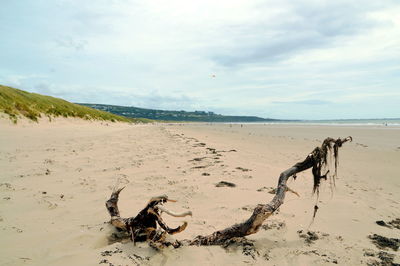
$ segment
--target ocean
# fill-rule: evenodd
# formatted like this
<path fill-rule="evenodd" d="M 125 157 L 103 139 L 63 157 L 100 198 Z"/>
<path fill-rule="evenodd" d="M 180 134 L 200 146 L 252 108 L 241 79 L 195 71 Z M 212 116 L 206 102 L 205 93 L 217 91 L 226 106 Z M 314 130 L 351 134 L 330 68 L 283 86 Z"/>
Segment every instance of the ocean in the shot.
<path fill-rule="evenodd" d="M 400 118 L 390 119 L 349 119 L 327 120 L 298 120 L 288 121 L 282 120 L 283 121 L 260 122 L 236 123 L 226 123 L 229 124 L 281 124 L 304 125 L 321 125 L 344 126 L 369 126 L 396 127 L 400 127 Z"/>

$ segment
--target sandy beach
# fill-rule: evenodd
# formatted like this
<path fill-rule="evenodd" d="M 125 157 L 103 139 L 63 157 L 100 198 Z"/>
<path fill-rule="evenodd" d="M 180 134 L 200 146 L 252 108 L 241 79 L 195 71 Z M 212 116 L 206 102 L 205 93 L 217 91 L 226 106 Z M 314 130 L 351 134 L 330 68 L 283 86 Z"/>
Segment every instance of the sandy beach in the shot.
<path fill-rule="evenodd" d="M 0 265 L 249 265 L 363 265 L 380 261 L 379 252 L 395 255 L 393 262 L 400 263 L 399 251 L 378 248 L 367 236 L 375 234 L 391 238 L 400 238 L 400 230 L 392 226 L 379 226 L 376 221 L 388 222 L 400 217 L 400 184 L 398 167 L 400 160 L 400 127 L 368 126 L 350 126 L 235 124 L 151 124 L 136 125 L 121 123 L 91 122 L 71 119 L 52 122 L 42 121 L 38 124 L 25 121 L 15 125 L 4 119 L 0 119 Z M 187 220 L 188 226 L 185 231 L 170 237 L 177 239 L 191 239 L 200 234 L 205 235 L 247 219 L 257 204 L 269 202 L 273 196 L 270 192 L 276 185 L 280 173 L 303 159 L 327 137 L 344 137 L 353 136 L 354 141 L 343 146 L 339 153 L 339 168 L 335 188 L 328 181 L 322 183 L 318 200 L 319 211 L 312 223 L 312 216 L 317 197 L 312 194 L 312 175 L 310 170 L 298 174 L 297 180 L 290 179 L 288 186 L 301 196 L 289 193 L 279 211 L 265 222 L 265 226 L 257 233 L 247 237 L 253 245 L 248 253 L 241 247 L 195 247 L 167 248 L 158 252 L 145 243 L 115 242 L 109 240 L 115 229 L 108 223 L 110 218 L 104 206 L 114 187 L 126 186 L 120 197 L 119 205 L 122 217 L 135 216 L 152 196 L 165 194 L 178 202 L 165 205 L 173 211 L 193 211 L 193 217 L 177 218 L 162 216 L 168 224 L 174 227 Z M 220 180 L 235 183 L 236 187 L 215 187 Z M 315 238 L 303 238 L 306 231 L 313 231 Z"/>

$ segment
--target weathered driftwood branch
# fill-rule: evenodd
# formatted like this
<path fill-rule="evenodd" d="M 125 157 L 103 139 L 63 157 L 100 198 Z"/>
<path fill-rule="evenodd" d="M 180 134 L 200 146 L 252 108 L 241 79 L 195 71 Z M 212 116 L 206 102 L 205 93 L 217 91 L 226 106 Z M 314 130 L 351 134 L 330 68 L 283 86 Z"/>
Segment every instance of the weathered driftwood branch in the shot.
<path fill-rule="evenodd" d="M 175 217 L 182 217 L 193 214 L 189 211 L 182 213 L 175 213 L 168 210 L 164 207 L 162 205 L 167 202 L 175 202 L 174 200 L 170 200 L 166 195 L 151 198 L 145 208 L 139 212 L 138 216 L 127 218 L 120 217 L 118 206 L 119 193 L 123 190 L 123 188 L 113 191 L 113 192 L 109 200 L 106 201 L 106 207 L 111 217 L 111 224 L 119 230 L 128 232 L 133 242 L 142 241 L 149 241 L 153 243 L 160 243 L 164 245 L 180 246 L 179 242 L 170 243 L 165 240 L 166 234 L 175 234 L 181 232 L 186 228 L 187 224 L 186 222 L 176 228 L 171 228 L 161 219 L 161 213 L 164 212 Z M 156 229 L 158 224 L 163 230 Z"/>
<path fill-rule="evenodd" d="M 179 214 L 171 212 L 162 206 L 165 202 L 170 201 L 166 195 L 152 198 L 147 205 L 136 217 L 126 218 L 121 218 L 117 204 L 119 195 L 123 188 L 117 190 L 113 192 L 110 198 L 106 203 L 106 207 L 111 217 L 111 224 L 119 230 L 128 232 L 133 242 L 138 241 L 150 241 L 151 244 L 172 245 L 176 248 L 182 244 L 193 245 L 223 245 L 232 238 L 243 237 L 257 232 L 265 220 L 270 216 L 283 204 L 286 192 L 290 191 L 298 195 L 298 194 L 287 187 L 286 183 L 290 177 L 296 178 L 296 174 L 312 167 L 312 172 L 314 179 L 313 193 L 319 193 L 320 179 L 328 179 L 330 158 L 334 160 L 334 171 L 330 177 L 334 180 L 337 172 L 338 160 L 338 150 L 346 141 L 352 141 L 351 136 L 343 139 L 336 139 L 328 138 L 323 141 L 321 147 L 317 147 L 306 157 L 304 161 L 298 163 L 281 173 L 274 198 L 268 204 L 259 204 L 254 210 L 250 218 L 243 222 L 205 236 L 198 236 L 192 240 L 177 241 L 172 243 L 165 241 L 166 234 L 174 234 L 182 231 L 188 226 L 186 222 L 176 228 L 169 228 L 162 219 L 160 215 L 163 212 L 175 217 L 183 217 L 188 215 L 192 215 L 191 211 Z M 158 224 L 163 230 L 156 229 Z M 315 209 L 319 208 L 315 205 Z"/>
<path fill-rule="evenodd" d="M 325 139 L 321 146 L 316 148 L 308 155 L 304 161 L 298 163 L 281 173 L 278 183 L 276 193 L 272 201 L 267 204 L 259 204 L 254 210 L 250 218 L 245 221 L 222 230 L 217 231 L 207 236 L 198 236 L 192 240 L 185 240 L 184 243 L 191 245 L 221 245 L 231 238 L 242 237 L 258 232 L 259 229 L 265 220 L 270 216 L 283 204 L 286 191 L 290 190 L 286 184 L 289 178 L 292 176 L 296 179 L 296 174 L 312 167 L 312 171 L 314 179 L 314 183 L 313 192 L 319 192 L 320 179 L 326 179 L 329 172 L 327 169 L 329 165 L 329 157 L 333 155 L 335 169 L 332 178 L 334 179 L 337 172 L 336 169 L 338 165 L 338 150 L 346 141 L 352 141 L 351 136 L 343 139 L 336 139 L 329 138 Z M 326 170 L 325 174 L 321 173 Z"/>

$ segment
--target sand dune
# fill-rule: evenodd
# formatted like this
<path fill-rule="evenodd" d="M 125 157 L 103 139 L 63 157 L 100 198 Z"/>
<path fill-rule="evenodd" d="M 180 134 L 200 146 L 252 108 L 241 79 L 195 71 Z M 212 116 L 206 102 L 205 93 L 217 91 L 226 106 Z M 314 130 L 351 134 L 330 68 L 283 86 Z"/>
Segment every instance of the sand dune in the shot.
<path fill-rule="evenodd" d="M 333 264 L 354 265 L 381 262 L 381 258 L 394 256 L 393 262 L 400 262 L 398 251 L 378 248 L 367 236 L 374 234 L 399 239 L 400 230 L 392 226 L 381 226 L 375 223 L 380 220 L 388 222 L 400 217 L 400 185 L 398 170 L 400 159 L 400 128 L 377 127 L 268 125 L 241 125 L 177 124 L 137 125 L 60 119 L 52 123 L 43 122 L 37 124 L 24 121 L 15 126 L 4 120 L 0 120 L 0 222 L 1 234 L 0 265 L 100 265 L 130 265 L 134 264 L 171 265 L 329 265 Z M 339 171 L 336 188 L 332 189 L 328 182 L 323 182 L 319 199 L 319 212 L 311 225 L 313 209 L 317 199 L 312 194 L 312 177 L 310 171 L 299 174 L 297 179 L 289 182 L 289 187 L 299 193 L 301 198 L 289 193 L 281 210 L 268 220 L 261 231 L 247 238 L 252 242 L 245 248 L 233 245 L 225 249 L 218 246 L 167 248 L 159 253 L 144 243 L 133 244 L 112 241 L 113 228 L 108 224 L 109 218 L 104 205 L 114 186 L 126 186 L 120 197 L 120 210 L 123 217 L 134 216 L 152 196 L 165 194 L 179 202 L 167 204 L 169 209 L 177 211 L 193 210 L 193 217 L 177 218 L 163 217 L 169 225 L 176 226 L 186 220 L 189 224 L 186 230 L 173 237 L 179 239 L 192 238 L 200 234 L 207 234 L 248 218 L 256 204 L 268 202 L 273 196 L 270 192 L 276 185 L 279 173 L 301 160 L 326 137 L 344 137 L 352 134 L 355 141 L 341 148 Z M 221 181 L 234 183 L 236 187 L 215 187 Z"/>

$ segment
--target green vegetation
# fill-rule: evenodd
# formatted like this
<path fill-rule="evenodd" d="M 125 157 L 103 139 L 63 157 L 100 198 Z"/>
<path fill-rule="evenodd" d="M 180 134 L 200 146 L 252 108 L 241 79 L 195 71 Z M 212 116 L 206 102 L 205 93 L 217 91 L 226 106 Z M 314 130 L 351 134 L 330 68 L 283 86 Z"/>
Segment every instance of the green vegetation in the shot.
<path fill-rule="evenodd" d="M 147 122 L 150 120 L 142 119 L 128 118 L 90 108 L 85 106 L 74 104 L 58 98 L 32 93 L 9 87 L 0 85 L 0 112 L 6 113 L 15 124 L 20 117 L 25 117 L 31 120 L 38 122 L 38 119 L 44 115 L 50 119 L 53 117 L 75 117 L 87 120 L 102 120 L 114 122 L 118 121 L 125 122 Z"/>
<path fill-rule="evenodd" d="M 212 112 L 198 111 L 193 112 L 179 111 L 170 111 L 121 106 L 98 104 L 77 104 L 71 103 L 62 99 L 35 93 L 30 93 L 22 90 L 0 85 L 0 113 L 6 113 L 15 124 L 20 117 L 24 117 L 37 122 L 40 117 L 46 116 L 50 119 L 54 117 L 75 117 L 87 120 L 102 120 L 116 122 L 116 121 L 129 122 L 139 122 L 143 123 L 152 122 L 156 120 L 165 122 L 170 121 L 217 122 L 258 122 L 279 121 L 274 119 L 267 119 L 254 116 L 227 116 L 216 114 Z"/>
<path fill-rule="evenodd" d="M 164 121 L 175 121 L 208 122 L 265 122 L 278 121 L 280 120 L 266 118 L 262 118 L 254 116 L 228 116 L 212 113 L 214 112 L 196 111 L 192 112 L 180 111 L 171 111 L 151 109 L 146 109 L 142 108 L 121 106 L 100 104 L 91 104 L 81 103 L 81 105 L 89 107 L 127 117 L 137 117 L 155 120 Z"/>

